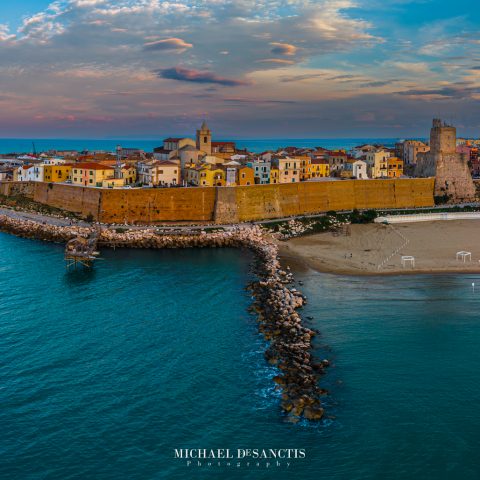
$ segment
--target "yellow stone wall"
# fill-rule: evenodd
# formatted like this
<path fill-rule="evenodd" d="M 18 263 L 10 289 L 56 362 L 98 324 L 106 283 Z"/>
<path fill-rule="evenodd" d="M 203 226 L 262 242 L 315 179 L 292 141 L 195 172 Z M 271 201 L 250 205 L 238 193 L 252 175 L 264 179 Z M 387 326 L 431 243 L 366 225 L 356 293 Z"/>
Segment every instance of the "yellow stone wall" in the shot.
<path fill-rule="evenodd" d="M 425 207 L 434 206 L 434 178 L 416 179 L 354 180 L 310 182 L 287 184 L 223 187 L 162 188 L 154 189 L 100 189 L 53 183 L 29 182 L 10 182 L 0 183 L 0 195 L 24 195 L 36 201 L 86 216 L 91 215 L 96 219 L 107 223 L 164 222 L 173 221 L 230 223 L 279 218 L 295 215 L 311 214 L 337 210 Z"/>

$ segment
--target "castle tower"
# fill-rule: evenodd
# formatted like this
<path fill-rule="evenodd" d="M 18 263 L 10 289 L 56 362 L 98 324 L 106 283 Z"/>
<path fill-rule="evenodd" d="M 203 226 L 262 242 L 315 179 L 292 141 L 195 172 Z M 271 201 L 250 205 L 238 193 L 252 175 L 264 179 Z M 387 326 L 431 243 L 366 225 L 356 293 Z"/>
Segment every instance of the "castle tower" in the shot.
<path fill-rule="evenodd" d="M 204 120 L 199 130 L 197 130 L 196 137 L 196 143 L 197 149 L 204 152 L 208 155 L 212 155 L 212 136 L 211 132 Z"/>
<path fill-rule="evenodd" d="M 452 126 L 448 126 L 439 119 L 434 119 L 432 129 L 431 127 L 430 142 L 430 151 L 435 154 L 456 154 L 456 128 Z"/>
<path fill-rule="evenodd" d="M 419 155 L 416 167 L 415 175 L 419 177 L 435 177 L 435 197 L 444 202 L 468 202 L 475 201 L 476 197 L 476 190 L 472 178 L 468 163 L 464 156 L 456 152 L 456 128 L 446 124 L 438 119 L 434 119 L 430 135 L 430 152 Z"/>

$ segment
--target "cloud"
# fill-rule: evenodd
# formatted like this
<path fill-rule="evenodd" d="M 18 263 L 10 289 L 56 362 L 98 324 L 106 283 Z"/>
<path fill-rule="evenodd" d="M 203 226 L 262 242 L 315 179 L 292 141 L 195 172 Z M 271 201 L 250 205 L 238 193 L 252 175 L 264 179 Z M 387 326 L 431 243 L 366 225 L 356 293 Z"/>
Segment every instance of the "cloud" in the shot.
<path fill-rule="evenodd" d="M 387 1 L 381 14 L 371 7 L 373 0 L 51 0 L 50 6 L 11 23 L 21 27 L 0 25 L 0 74 L 4 135 L 50 135 L 69 127 L 58 119 L 75 117 L 75 127 L 96 135 L 114 135 L 132 132 L 155 136 L 160 128 L 185 134 L 206 115 L 222 127 L 246 133 L 283 135 L 294 124 L 299 136 L 352 126 L 362 128 L 362 123 L 350 123 L 355 113 L 374 112 L 378 129 L 394 124 L 387 119 L 395 116 L 395 124 L 416 125 L 419 116 L 451 109 L 478 123 L 478 88 L 480 68 L 478 26 L 467 19 L 433 28 L 427 14 L 412 11 L 408 18 L 385 13 L 396 0 Z M 30 123 L 37 115 L 42 115 L 48 120 Z M 106 115 L 112 121 L 99 123 Z M 182 60 L 177 62 L 177 53 L 183 53 Z M 405 7 L 415 9 L 417 1 Z M 436 56 L 423 56 L 436 50 Z"/>
<path fill-rule="evenodd" d="M 297 75 L 289 76 L 285 76 L 281 78 L 281 82 L 286 83 L 295 82 L 299 82 L 307 80 L 316 79 L 324 77 L 325 77 L 329 74 L 325 73 L 321 72 L 322 73 L 310 73 Z"/>
<path fill-rule="evenodd" d="M 280 55 L 284 55 L 291 56 L 295 55 L 297 51 L 297 47 L 294 45 L 286 43 L 272 42 L 269 44 L 272 45 L 271 53 Z"/>
<path fill-rule="evenodd" d="M 249 82 L 219 76 L 213 72 L 182 68 L 183 67 L 175 67 L 171 68 L 163 69 L 155 71 L 160 78 L 197 83 L 216 84 L 224 86 L 239 86 L 248 85 Z"/>
<path fill-rule="evenodd" d="M 294 61 L 285 59 L 269 58 L 265 59 L 261 59 L 256 61 L 258 63 L 270 63 L 282 65 L 291 65 L 295 63 Z"/>
<path fill-rule="evenodd" d="M 404 96 L 433 98 L 436 97 L 452 99 L 466 99 L 475 98 L 480 92 L 480 87 L 468 82 L 463 82 L 435 88 L 417 89 L 411 89 L 404 91 L 397 92 L 397 94 Z"/>
<path fill-rule="evenodd" d="M 150 42 L 144 44 L 144 50 L 155 51 L 176 51 L 180 53 L 185 51 L 188 49 L 193 47 L 193 44 L 185 42 L 183 39 L 173 37 L 169 38 Z"/>
<path fill-rule="evenodd" d="M 398 69 L 417 74 L 426 73 L 430 71 L 430 68 L 428 64 L 424 62 L 392 62 L 392 66 Z"/>
<path fill-rule="evenodd" d="M 389 80 L 373 81 L 364 83 L 360 85 L 360 86 L 364 88 L 368 88 L 381 87 L 390 85 L 399 81 L 395 79 L 391 79 Z"/>

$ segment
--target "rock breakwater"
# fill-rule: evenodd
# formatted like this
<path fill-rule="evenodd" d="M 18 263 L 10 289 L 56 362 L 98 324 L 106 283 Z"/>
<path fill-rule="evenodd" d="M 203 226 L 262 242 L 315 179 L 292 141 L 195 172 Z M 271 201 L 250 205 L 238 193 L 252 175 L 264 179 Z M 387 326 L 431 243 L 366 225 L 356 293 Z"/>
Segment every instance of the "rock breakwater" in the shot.
<path fill-rule="evenodd" d="M 312 341 L 316 332 L 303 325 L 298 309 L 302 308 L 306 300 L 300 292 L 292 287 L 293 275 L 282 268 L 278 255 L 278 248 L 273 238 L 258 226 L 232 228 L 228 231 L 209 233 L 176 235 L 160 234 L 154 229 L 141 229 L 119 232 L 109 229 L 102 229 L 99 236 L 98 246 L 109 247 L 150 248 L 220 248 L 224 247 L 247 248 L 255 253 L 254 273 L 257 279 L 248 287 L 253 297 L 253 308 L 258 316 L 259 330 L 269 344 L 265 354 L 267 361 L 278 368 L 278 375 L 273 378 L 278 388 L 282 390 L 282 398 L 281 407 L 290 420 L 295 422 L 302 417 L 313 421 L 322 419 L 324 412 L 321 403 L 321 398 L 326 392 L 318 386 L 318 380 L 328 365 L 328 361 L 316 362 L 312 354 Z M 0 215 L 0 230 L 22 237 L 54 242 L 66 242 L 79 236 L 87 237 L 96 229 L 77 226 L 59 226 Z"/>

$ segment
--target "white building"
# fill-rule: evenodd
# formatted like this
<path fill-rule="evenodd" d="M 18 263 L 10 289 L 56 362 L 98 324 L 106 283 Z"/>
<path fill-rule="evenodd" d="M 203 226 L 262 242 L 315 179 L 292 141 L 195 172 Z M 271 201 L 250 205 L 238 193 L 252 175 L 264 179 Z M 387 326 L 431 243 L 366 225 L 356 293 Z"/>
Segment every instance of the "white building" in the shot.
<path fill-rule="evenodd" d="M 17 175 L 16 179 L 19 181 L 33 181 L 44 182 L 44 164 L 39 165 L 26 165 L 19 167 L 17 171 Z"/>
<path fill-rule="evenodd" d="M 367 167 L 367 163 L 364 161 L 360 160 L 356 160 L 352 165 L 353 170 L 352 172 L 354 177 L 358 179 L 368 179 Z"/>

